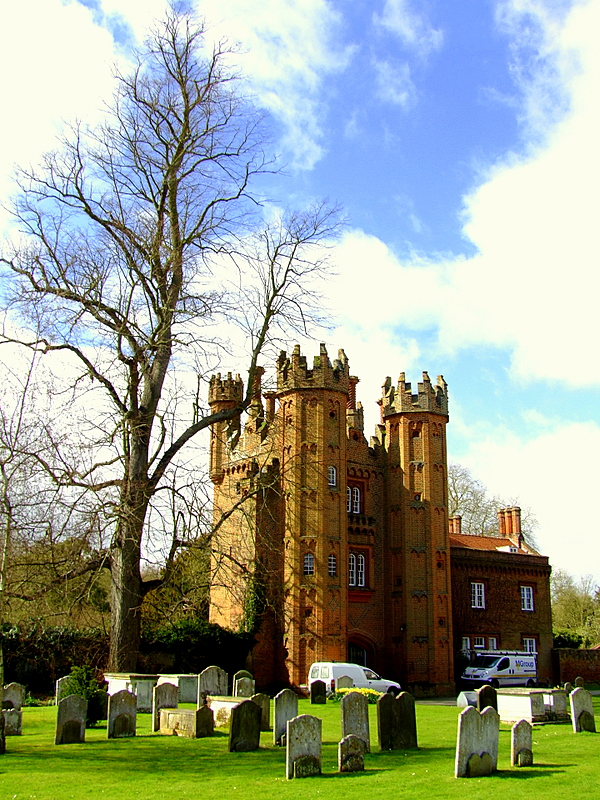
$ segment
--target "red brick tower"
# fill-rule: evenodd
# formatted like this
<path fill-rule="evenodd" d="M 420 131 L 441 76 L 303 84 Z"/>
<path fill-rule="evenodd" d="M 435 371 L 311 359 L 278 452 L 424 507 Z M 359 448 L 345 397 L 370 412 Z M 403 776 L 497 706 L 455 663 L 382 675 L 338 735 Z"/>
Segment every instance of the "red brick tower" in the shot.
<path fill-rule="evenodd" d="M 342 349 L 332 364 L 322 344 L 318 355 L 310 369 L 298 345 L 290 357 L 283 351 L 277 362 L 277 396 L 279 404 L 282 493 L 285 498 L 284 543 L 285 644 L 290 682 L 295 684 L 306 683 L 309 665 L 315 661 L 346 660 L 347 599 L 345 582 L 347 555 L 346 534 L 346 409 L 350 380 L 347 357 Z"/>
<path fill-rule="evenodd" d="M 387 378 L 381 401 L 382 422 L 385 427 L 384 445 L 387 452 L 387 477 L 388 551 L 386 583 L 389 599 L 386 649 L 390 653 L 404 683 L 442 694 L 449 691 L 453 682 L 452 619 L 449 540 L 448 536 L 446 426 L 448 419 L 447 385 L 441 376 L 434 387 L 425 371 L 416 396 L 402 373 L 395 388 Z"/>

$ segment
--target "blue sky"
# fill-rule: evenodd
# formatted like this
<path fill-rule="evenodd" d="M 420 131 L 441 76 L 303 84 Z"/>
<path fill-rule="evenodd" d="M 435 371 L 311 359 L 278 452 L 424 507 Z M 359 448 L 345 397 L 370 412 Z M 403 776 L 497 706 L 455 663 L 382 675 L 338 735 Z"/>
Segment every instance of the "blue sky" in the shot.
<path fill-rule="evenodd" d="M 366 409 L 369 429 L 376 421 L 378 389 L 387 375 L 418 381 L 422 370 L 445 375 L 450 393 L 449 455 L 479 477 L 492 492 L 532 508 L 539 519 L 538 543 L 555 566 L 600 579 L 600 530 L 594 509 L 600 447 L 598 324 L 599 114 L 599 0 L 265 0 L 205 0 L 196 6 L 209 20 L 211 37 L 227 36 L 242 45 L 236 61 L 259 105 L 267 111 L 275 148 L 286 165 L 286 174 L 265 180 L 262 189 L 278 204 L 298 207 L 323 196 L 343 206 L 349 222 L 333 257 L 337 267 L 327 285 L 325 302 L 331 311 L 332 329 L 321 334 L 332 353 L 343 346 L 360 381 L 358 393 Z M 0 89 L 5 120 L 0 137 L 0 196 L 10 195 L 12 164 L 35 162 L 53 143 L 65 120 L 78 117 L 94 123 L 112 90 L 111 65 L 117 60 L 126 68 L 132 47 L 164 9 L 164 0 L 32 0 L 24 5 L 4 4 L 0 12 L 0 62 L 5 79 Z M 317 353 L 317 344 L 303 343 L 306 354 Z"/>

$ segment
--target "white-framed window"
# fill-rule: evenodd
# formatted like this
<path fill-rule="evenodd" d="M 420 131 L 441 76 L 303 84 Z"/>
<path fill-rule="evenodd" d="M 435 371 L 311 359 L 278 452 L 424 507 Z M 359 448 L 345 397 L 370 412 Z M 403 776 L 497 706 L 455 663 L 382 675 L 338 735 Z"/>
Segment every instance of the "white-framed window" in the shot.
<path fill-rule="evenodd" d="M 328 558 L 328 573 L 329 577 L 337 577 L 337 558 L 335 554 L 330 554 Z"/>
<path fill-rule="evenodd" d="M 349 586 L 356 586 L 356 555 L 353 553 L 349 553 L 349 563 L 348 580 Z"/>
<path fill-rule="evenodd" d="M 474 639 L 474 648 L 477 649 L 485 649 L 485 637 L 479 636 L 475 636 Z"/>
<path fill-rule="evenodd" d="M 337 487 L 337 470 L 335 466 L 328 466 L 328 485 L 331 487 Z"/>
<path fill-rule="evenodd" d="M 314 575 L 315 571 L 315 558 L 313 553 L 308 552 L 304 556 L 303 567 L 303 571 L 305 576 L 309 576 Z"/>
<path fill-rule="evenodd" d="M 484 583 L 480 582 L 471 582 L 471 604 L 472 608 L 485 608 L 485 588 Z"/>
<path fill-rule="evenodd" d="M 471 648 L 470 638 L 468 637 L 462 637 L 462 650 L 465 651 L 469 651 Z"/>
<path fill-rule="evenodd" d="M 364 554 L 357 554 L 357 586 L 362 587 L 366 586 L 366 560 Z"/>
<path fill-rule="evenodd" d="M 488 637 L 488 649 L 491 650 L 497 650 L 497 637 Z"/>
<path fill-rule="evenodd" d="M 537 642 L 535 638 L 531 637 L 523 637 L 523 651 L 530 653 L 537 653 Z"/>
<path fill-rule="evenodd" d="M 361 511 L 361 491 L 359 487 L 354 486 L 352 489 L 352 510 L 354 514 L 359 514 Z"/>
<path fill-rule="evenodd" d="M 534 611 L 534 605 L 533 586 L 520 586 L 521 602 L 521 609 L 525 611 Z"/>

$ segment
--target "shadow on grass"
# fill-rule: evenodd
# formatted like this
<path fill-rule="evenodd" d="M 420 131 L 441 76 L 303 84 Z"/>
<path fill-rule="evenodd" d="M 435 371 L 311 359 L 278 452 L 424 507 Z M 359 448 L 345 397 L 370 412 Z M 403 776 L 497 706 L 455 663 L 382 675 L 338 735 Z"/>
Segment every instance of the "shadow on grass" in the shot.
<path fill-rule="evenodd" d="M 494 777 L 505 779 L 527 779 L 543 777 L 556 774 L 562 774 L 566 771 L 563 767 L 571 765 L 538 765 L 532 767 L 528 767 L 512 770 L 499 770 L 494 773 Z"/>

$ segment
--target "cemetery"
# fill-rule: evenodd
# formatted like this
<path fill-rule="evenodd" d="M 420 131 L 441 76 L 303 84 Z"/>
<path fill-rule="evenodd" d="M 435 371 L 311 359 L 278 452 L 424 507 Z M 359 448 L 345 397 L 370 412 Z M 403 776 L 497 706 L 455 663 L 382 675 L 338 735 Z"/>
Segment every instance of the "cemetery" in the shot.
<path fill-rule="evenodd" d="M 2 797 L 53 800 L 65 797 L 120 799 L 126 793 L 149 800 L 164 798 L 167 788 L 182 799 L 195 797 L 220 798 L 225 794 L 244 800 L 285 796 L 302 798 L 322 793 L 333 799 L 395 796 L 417 798 L 494 798 L 503 789 L 516 799 L 542 794 L 549 800 L 583 792 L 600 779 L 594 716 L 600 709 L 600 699 L 583 687 L 512 693 L 525 710 L 547 709 L 543 723 L 524 717 L 514 722 L 501 714 L 503 692 L 485 687 L 462 701 L 414 699 L 408 692 L 368 699 L 365 694 L 347 689 L 334 701 L 323 702 L 319 692 L 303 697 L 286 688 L 273 698 L 263 693 L 248 695 L 255 685 L 249 673 L 229 676 L 214 666 L 196 676 L 135 676 L 127 690 L 116 680 L 108 697 L 107 719 L 86 727 L 87 700 L 57 692 L 57 706 L 21 707 L 25 690 L 17 684 L 5 687 L 6 705 L 2 717 L 6 753 L 2 757 Z M 150 709 L 142 712 L 134 687 L 147 707 L 148 687 L 150 683 Z M 10 727 L 11 715 L 20 714 L 18 730 Z M 227 705 L 226 719 L 217 715 Z M 237 695 L 215 694 L 233 689 Z"/>

